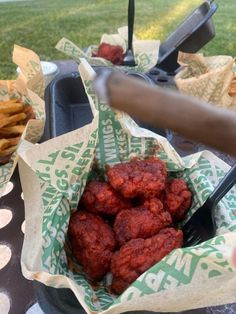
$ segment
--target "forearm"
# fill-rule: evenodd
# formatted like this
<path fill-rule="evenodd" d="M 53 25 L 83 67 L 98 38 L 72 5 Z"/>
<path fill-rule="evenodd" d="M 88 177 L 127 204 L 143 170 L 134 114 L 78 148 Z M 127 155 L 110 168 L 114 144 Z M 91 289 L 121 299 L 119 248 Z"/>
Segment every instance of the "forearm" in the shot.
<path fill-rule="evenodd" d="M 218 108 L 187 96 L 161 88 L 153 87 L 119 73 L 113 73 L 108 80 L 108 93 L 110 104 L 113 107 L 126 112 L 131 115 L 147 123 L 175 131 L 180 134 L 190 139 L 206 144 L 223 151 L 236 156 L 236 113 Z"/>

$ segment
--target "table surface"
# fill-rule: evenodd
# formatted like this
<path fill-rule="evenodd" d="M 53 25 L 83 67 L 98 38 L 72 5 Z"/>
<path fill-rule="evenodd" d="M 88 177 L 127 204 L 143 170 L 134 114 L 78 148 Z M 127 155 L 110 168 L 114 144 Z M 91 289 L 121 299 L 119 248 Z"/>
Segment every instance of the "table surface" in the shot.
<path fill-rule="evenodd" d="M 4 254 L 0 256 L 0 314 L 14 314 L 33 313 L 38 314 L 42 313 L 51 314 L 64 313 L 68 314 L 77 313 L 85 313 L 82 308 L 78 309 L 73 293 L 67 289 L 60 289 L 49 288 L 39 283 L 30 281 L 26 279 L 22 276 L 20 264 L 20 257 L 24 234 L 24 205 L 22 192 L 17 168 L 8 186 L 8 193 L 0 199 L 0 246 L 6 245 L 11 251 L 11 257 L 8 262 L 4 267 L 3 260 Z M 180 155 L 183 156 L 209 148 L 205 146 L 183 138 L 170 132 L 167 137 Z M 235 304 L 213 307 L 182 312 L 186 314 L 211 314 L 215 313 L 224 314 L 231 314 L 236 313 L 236 302 Z M 72 61 L 63 60 L 54 62 L 58 65 L 59 71 L 58 76 L 77 71 L 77 64 Z M 215 150 L 209 149 L 231 166 L 236 160 L 232 157 Z M 12 218 L 9 223 L 4 226 L 1 220 L 2 214 L 12 212 Z M 5 308 L 1 302 L 4 296 L 10 304 L 10 309 Z M 67 308 L 59 307 L 59 303 L 68 302 L 68 300 L 73 300 L 73 304 L 67 305 Z M 40 310 L 37 304 L 38 302 L 43 310 Z M 130 314 L 135 312 L 129 312 Z"/>

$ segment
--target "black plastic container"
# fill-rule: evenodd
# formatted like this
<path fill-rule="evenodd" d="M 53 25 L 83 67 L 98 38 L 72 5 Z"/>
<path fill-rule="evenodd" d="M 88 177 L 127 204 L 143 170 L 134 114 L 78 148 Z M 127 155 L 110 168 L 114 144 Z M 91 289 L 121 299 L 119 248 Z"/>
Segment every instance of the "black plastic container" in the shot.
<path fill-rule="evenodd" d="M 74 72 L 55 79 L 47 88 L 45 93 L 46 111 L 46 123 L 45 132 L 42 141 L 55 137 L 73 130 L 91 122 L 93 117 L 81 79 L 78 72 Z M 70 289 L 55 288 L 47 286 L 39 282 L 35 281 L 33 282 L 38 302 L 45 314 L 85 314 L 85 312 L 73 293 Z M 180 314 L 211 314 L 216 313 L 223 314 L 234 313 L 236 306 L 234 304 L 219 307 L 211 308 L 196 309 L 177 313 Z M 172 143 L 178 152 L 193 153 L 197 146 L 188 141 L 190 145 L 190 150 L 186 149 L 186 143 L 182 140 L 178 139 Z M 126 312 L 126 314 L 161 314 L 161 313 L 145 311 L 134 311 L 130 312 Z M 165 131 L 157 128 L 150 128 L 155 132 L 165 136 Z M 140 79 L 146 80 L 146 77 L 141 75 Z M 147 80 L 148 83 L 152 83 Z M 150 129 L 148 125 L 146 127 Z"/>
<path fill-rule="evenodd" d="M 179 65 L 177 61 L 179 51 L 190 53 L 195 53 L 199 50 L 215 36 L 215 30 L 212 18 L 212 16 L 217 9 L 217 5 L 212 1 L 206 1 L 197 8 L 176 28 L 174 32 L 170 34 L 166 40 L 160 45 L 158 61 L 155 67 L 165 71 L 168 73 L 174 73 L 178 69 Z"/>
<path fill-rule="evenodd" d="M 153 68 L 152 70 L 147 73 L 142 73 L 134 71 L 129 71 L 126 73 L 128 76 L 132 76 L 138 79 L 142 80 L 151 85 L 156 85 L 166 88 L 176 89 L 176 86 L 174 78 L 176 73 L 168 73 L 158 68 Z"/>
<path fill-rule="evenodd" d="M 86 124 L 90 123 L 92 121 L 93 117 L 87 97 L 81 80 L 78 73 L 74 71 L 74 73 L 64 75 L 52 81 L 47 88 L 45 92 L 46 112 L 46 120 L 45 131 L 44 136 L 42 140 L 49 139 L 63 134 L 74 130 L 81 127 Z"/>
<path fill-rule="evenodd" d="M 41 141 L 49 139 L 77 129 L 91 122 L 93 117 L 89 102 L 81 79 L 78 72 L 74 72 L 60 77 L 51 82 L 51 83 L 47 88 L 45 93 L 46 111 L 46 120 L 45 131 Z M 142 127 L 147 128 L 160 135 L 166 136 L 165 130 L 147 125 L 136 120 L 137 123 Z"/>
<path fill-rule="evenodd" d="M 181 69 L 180 65 L 178 63 L 178 55 L 179 51 L 190 53 L 195 53 L 199 50 L 215 36 L 215 28 L 211 17 L 217 9 L 217 5 L 211 1 L 206 1 L 193 11 L 160 46 L 157 64 L 146 73 L 141 73 L 131 70 L 127 72 L 127 74 L 145 81 L 150 84 L 154 84 L 166 88 L 176 88 L 174 77 Z"/>

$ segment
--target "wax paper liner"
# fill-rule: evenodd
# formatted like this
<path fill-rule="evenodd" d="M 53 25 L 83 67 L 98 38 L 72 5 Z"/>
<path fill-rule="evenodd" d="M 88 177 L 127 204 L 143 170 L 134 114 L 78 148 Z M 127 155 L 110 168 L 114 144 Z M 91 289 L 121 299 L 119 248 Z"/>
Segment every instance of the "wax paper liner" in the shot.
<path fill-rule="evenodd" d="M 230 168 L 227 164 L 208 151 L 204 151 L 181 159 L 166 139 L 145 129 L 139 128 L 131 118 L 122 113 L 113 111 L 103 102 L 98 101 L 92 89 L 91 78 L 94 72 L 86 61 L 82 60 L 79 67 L 94 115 L 93 122 L 81 128 L 38 145 L 34 145 L 24 140 L 19 148 L 20 160 L 20 173 L 25 202 L 26 224 L 21 263 L 23 273 L 26 278 L 37 280 L 47 285 L 59 288 L 66 287 L 71 289 L 87 313 L 120 313 L 130 310 L 143 310 L 173 312 L 194 308 L 235 302 L 236 271 L 231 264 L 231 254 L 236 241 L 236 191 L 234 187 L 219 204 L 216 209 L 217 237 L 194 247 L 175 250 L 142 275 L 120 296 L 111 295 L 107 287 L 112 277 L 108 274 L 96 287 L 91 285 L 81 267 L 76 262 L 71 252 L 67 237 L 67 231 L 70 214 L 76 209 L 79 199 L 88 179 L 94 176 L 93 164 L 103 172 L 106 164 L 112 165 L 119 162 L 126 161 L 135 156 L 143 157 L 153 155 L 158 156 L 167 163 L 168 171 L 178 177 L 184 177 L 193 193 L 193 203 L 186 220 L 195 212 Z"/>
<path fill-rule="evenodd" d="M 179 61 L 183 68 L 175 77 L 175 81 L 178 89 L 181 92 L 198 98 L 220 107 L 224 107 L 229 109 L 236 110 L 236 96 L 229 96 L 229 90 L 234 74 L 234 58 L 224 55 L 205 57 L 201 54 L 195 54 L 179 53 Z"/>
<path fill-rule="evenodd" d="M 133 41 L 133 48 L 136 62 L 136 66 L 132 67 L 132 71 L 146 72 L 154 66 L 156 65 L 158 56 L 160 41 L 158 40 L 139 40 L 134 34 Z M 81 58 L 85 58 L 92 66 L 103 66 L 114 67 L 119 70 L 124 71 L 131 70 L 130 67 L 119 66 L 115 66 L 110 62 L 102 58 L 92 57 L 92 52 L 97 50 L 98 45 L 92 45 L 85 51 L 76 44 L 65 38 L 63 38 L 57 43 L 56 48 L 60 51 L 71 57 L 74 60 L 79 63 Z M 114 45 L 119 45 L 123 48 L 124 52 L 126 51 L 128 38 L 127 39 L 128 30 L 127 26 L 118 28 L 118 34 L 103 34 L 101 38 L 100 43 L 105 42 Z"/>
<path fill-rule="evenodd" d="M 44 126 L 45 116 L 44 100 L 42 98 L 44 87 L 44 78 L 43 76 L 39 58 L 33 51 L 17 45 L 14 45 L 13 54 L 13 62 L 20 67 L 21 72 L 16 80 L 0 80 L 0 101 L 8 100 L 11 98 L 17 98 L 32 106 L 36 119 L 29 120 L 21 139 L 26 139 L 35 144 L 40 138 L 42 134 Z M 2 196 L 17 164 L 18 158 L 18 154 L 14 152 L 9 163 L 0 166 L 0 197 Z"/>

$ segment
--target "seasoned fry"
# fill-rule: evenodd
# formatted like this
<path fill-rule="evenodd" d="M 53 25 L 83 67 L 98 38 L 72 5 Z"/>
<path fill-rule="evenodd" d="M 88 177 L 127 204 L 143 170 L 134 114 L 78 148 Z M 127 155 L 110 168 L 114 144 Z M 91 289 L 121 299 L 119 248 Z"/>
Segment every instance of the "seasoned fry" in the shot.
<path fill-rule="evenodd" d="M 19 100 L 15 99 L 11 99 L 7 101 L 0 101 L 0 164 L 4 164 L 10 161 L 12 153 L 15 151 L 20 140 L 22 133 L 23 133 L 27 123 L 31 119 L 35 119 L 35 116 L 32 107 L 23 103 Z"/>
<path fill-rule="evenodd" d="M 235 74 L 232 80 L 229 90 L 229 95 L 232 96 L 236 96 L 236 74 Z"/>
<path fill-rule="evenodd" d="M 5 127 L 0 129 L 0 134 L 6 135 L 13 134 L 11 135 L 18 134 L 22 134 L 25 128 L 25 125 L 14 125 L 16 126 L 11 126 Z"/>
<path fill-rule="evenodd" d="M 25 106 L 24 111 L 24 113 L 33 112 L 33 111 L 31 106 Z"/>
<path fill-rule="evenodd" d="M 8 103 L 12 103 L 21 102 L 17 99 L 13 98 L 12 99 L 4 101 L 0 101 L 0 105 L 3 104 Z"/>
<path fill-rule="evenodd" d="M 17 145 L 13 146 L 12 146 L 8 148 L 7 148 L 4 150 L 0 150 L 0 157 L 6 156 L 11 154 L 16 150 L 17 146 Z"/>
<path fill-rule="evenodd" d="M 15 126 L 21 124 L 21 120 L 19 123 L 15 122 L 8 124 L 7 127 L 10 127 Z"/>
<path fill-rule="evenodd" d="M 9 162 L 11 157 L 11 153 L 10 155 L 8 155 L 0 157 L 0 163 L 1 165 L 5 164 Z"/>
<path fill-rule="evenodd" d="M 0 120 L 2 118 L 9 117 L 9 114 L 1 113 L 0 114 Z"/>
<path fill-rule="evenodd" d="M 35 119 L 35 115 L 31 106 L 25 106 L 24 112 L 27 116 L 28 121 L 30 119 Z"/>
<path fill-rule="evenodd" d="M 232 96 L 236 96 L 236 82 L 234 87 L 230 87 L 232 88 L 229 90 L 229 95 Z"/>
<path fill-rule="evenodd" d="M 23 110 L 25 106 L 24 104 L 14 99 L 11 100 L 2 102 L 0 102 L 0 113 L 17 113 L 23 111 Z"/>
<path fill-rule="evenodd" d="M 1 128 L 11 123 L 20 121 L 25 119 L 26 118 L 26 114 L 24 113 L 18 113 L 20 114 L 16 114 L 9 117 L 0 119 L 0 128 Z"/>
<path fill-rule="evenodd" d="M 1 139 L 0 142 L 0 150 L 4 150 L 6 148 L 10 146 L 10 144 L 9 140 L 5 139 Z"/>
<path fill-rule="evenodd" d="M 20 139 L 19 135 L 18 137 L 10 138 L 8 138 L 9 143 L 10 141 L 10 146 L 14 146 L 17 145 Z"/>

